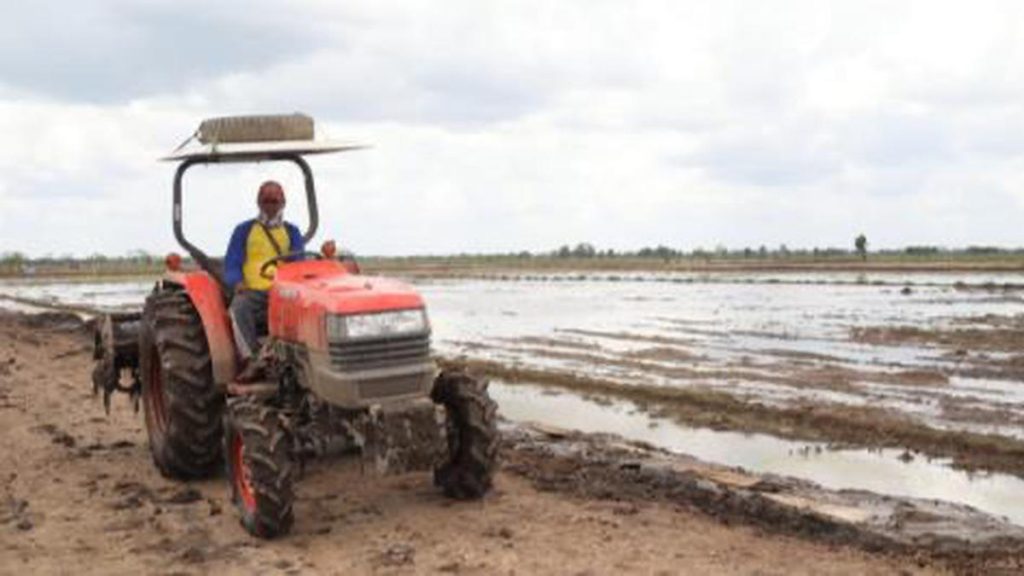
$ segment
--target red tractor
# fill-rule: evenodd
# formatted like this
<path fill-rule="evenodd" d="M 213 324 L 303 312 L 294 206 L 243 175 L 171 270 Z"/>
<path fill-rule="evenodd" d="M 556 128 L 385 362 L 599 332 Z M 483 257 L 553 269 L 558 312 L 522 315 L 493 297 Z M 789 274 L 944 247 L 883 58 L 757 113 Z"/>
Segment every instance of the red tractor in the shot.
<path fill-rule="evenodd" d="M 182 185 L 184 172 L 198 164 L 280 161 L 296 164 L 304 178 L 310 225 L 303 235 L 307 245 L 316 232 L 318 217 L 314 179 L 304 155 L 345 151 L 356 147 L 313 140 L 313 119 L 301 115 L 221 118 L 204 121 L 195 137 L 198 143 L 165 159 L 179 161 L 173 184 L 173 227 L 175 237 L 200 269 L 186 272 L 176 254 L 168 257 L 166 274 L 157 282 L 140 313 L 108 315 L 97 323 L 93 388 L 102 392 L 107 409 L 112 391 L 129 392 L 143 406 L 152 458 L 163 476 L 185 479 L 213 476 L 226 460 L 227 475 L 243 526 L 253 535 L 270 538 L 287 533 L 293 523 L 294 481 L 306 460 L 340 453 L 359 453 L 375 472 L 387 474 L 433 468 L 434 482 L 449 496 L 461 499 L 480 498 L 490 489 L 498 451 L 495 404 L 482 384 L 460 370 L 439 370 L 430 353 L 430 326 L 422 297 L 414 289 L 397 281 L 362 275 L 353 258 L 338 259 L 327 242 L 324 251 L 285 255 L 263 264 L 267 275 L 276 267 L 269 296 L 268 336 L 261 349 L 267 381 L 245 384 L 234 383 L 238 366 L 221 264 L 185 239 L 182 226 Z"/>

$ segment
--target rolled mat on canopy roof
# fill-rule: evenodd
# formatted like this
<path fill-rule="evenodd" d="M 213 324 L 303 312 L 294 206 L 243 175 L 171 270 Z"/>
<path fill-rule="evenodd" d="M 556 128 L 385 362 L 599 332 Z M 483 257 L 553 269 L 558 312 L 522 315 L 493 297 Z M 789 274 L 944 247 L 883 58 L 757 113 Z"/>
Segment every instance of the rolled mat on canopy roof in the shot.
<path fill-rule="evenodd" d="M 312 117 L 299 113 L 284 115 L 256 115 L 223 117 L 207 119 L 201 123 L 197 133 L 198 140 L 203 144 L 236 143 L 280 141 L 309 140 L 314 139 L 314 122 Z"/>

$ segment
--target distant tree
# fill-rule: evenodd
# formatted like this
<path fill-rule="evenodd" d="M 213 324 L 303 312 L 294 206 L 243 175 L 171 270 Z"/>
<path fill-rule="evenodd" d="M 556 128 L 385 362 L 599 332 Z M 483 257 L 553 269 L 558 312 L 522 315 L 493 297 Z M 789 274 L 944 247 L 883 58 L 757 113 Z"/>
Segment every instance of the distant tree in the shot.
<path fill-rule="evenodd" d="M 964 250 L 968 254 L 997 254 L 1003 251 L 1000 248 L 992 246 L 975 246 L 971 245 L 973 246 L 969 246 Z"/>
<path fill-rule="evenodd" d="M 572 251 L 572 256 L 579 258 L 593 258 L 596 254 L 596 250 L 593 245 L 586 243 L 579 243 Z"/>
<path fill-rule="evenodd" d="M 143 249 L 134 249 L 136 250 L 131 250 L 126 253 L 126 258 L 133 263 L 144 264 L 150 264 L 154 261 L 154 257 Z"/>
<path fill-rule="evenodd" d="M 679 253 L 675 250 L 669 247 L 662 245 L 658 245 L 654 251 L 654 256 L 658 257 L 667 263 L 673 258 L 678 256 Z"/>
<path fill-rule="evenodd" d="M 9 274 L 20 274 L 23 272 L 27 259 L 23 253 L 14 251 L 16 252 L 6 252 L 0 255 L 0 269 Z"/>
<path fill-rule="evenodd" d="M 868 244 L 866 236 L 862 233 L 855 238 L 854 244 L 856 252 L 860 255 L 863 261 L 866 261 L 867 253 L 867 246 Z"/>
<path fill-rule="evenodd" d="M 568 245 L 562 245 L 555 254 L 560 258 L 567 258 L 571 256 L 572 252 Z"/>
<path fill-rule="evenodd" d="M 19 264 L 23 263 L 26 259 L 25 255 L 20 252 L 15 251 L 11 252 L 6 252 L 0 255 L 0 262 L 7 264 Z"/>
<path fill-rule="evenodd" d="M 699 259 L 703 260 L 706 264 L 710 263 L 712 256 L 712 252 L 702 247 L 696 247 L 691 253 L 691 258 L 695 259 Z"/>

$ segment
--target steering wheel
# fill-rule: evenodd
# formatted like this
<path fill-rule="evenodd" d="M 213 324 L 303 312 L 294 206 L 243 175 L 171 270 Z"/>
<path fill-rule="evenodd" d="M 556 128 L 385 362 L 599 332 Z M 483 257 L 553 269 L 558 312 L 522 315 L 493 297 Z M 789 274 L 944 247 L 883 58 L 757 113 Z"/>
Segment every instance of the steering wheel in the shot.
<path fill-rule="evenodd" d="M 278 255 L 264 262 L 259 271 L 260 276 L 268 280 L 273 280 L 274 276 L 268 272 L 269 268 L 277 265 L 282 261 L 289 261 L 301 257 L 311 256 L 318 260 L 324 259 L 323 255 L 317 252 L 309 251 L 301 251 Z"/>

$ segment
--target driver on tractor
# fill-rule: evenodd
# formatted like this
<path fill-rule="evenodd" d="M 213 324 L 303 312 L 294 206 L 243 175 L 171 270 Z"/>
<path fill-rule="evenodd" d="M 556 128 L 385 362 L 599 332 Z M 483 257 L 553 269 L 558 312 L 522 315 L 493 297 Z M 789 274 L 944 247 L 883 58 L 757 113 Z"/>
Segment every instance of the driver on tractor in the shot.
<path fill-rule="evenodd" d="M 263 183 L 259 188 L 257 199 L 259 213 L 256 218 L 244 221 L 237 226 L 231 236 L 224 262 L 224 279 L 232 295 L 229 314 L 232 322 L 235 343 L 242 367 L 236 381 L 245 382 L 257 379 L 262 371 L 257 355 L 261 339 L 268 334 L 267 320 L 268 292 L 272 285 L 274 266 L 270 266 L 266 276 L 262 271 L 265 263 L 274 258 L 294 253 L 301 253 L 304 249 L 304 239 L 296 226 L 283 220 L 285 197 L 283 188 L 278 182 L 270 180 Z"/>

